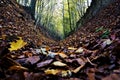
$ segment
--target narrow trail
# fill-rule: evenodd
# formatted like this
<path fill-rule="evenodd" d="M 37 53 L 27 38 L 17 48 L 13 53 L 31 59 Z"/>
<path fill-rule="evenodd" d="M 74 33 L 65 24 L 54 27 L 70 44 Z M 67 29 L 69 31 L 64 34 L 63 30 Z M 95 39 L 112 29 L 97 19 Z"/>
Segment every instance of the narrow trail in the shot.
<path fill-rule="evenodd" d="M 120 53 L 119 55 L 120 49 L 120 5 L 119 0 L 115 0 L 115 2 L 109 5 L 102 10 L 93 18 L 87 22 L 72 35 L 71 35 L 67 38 L 66 39 L 59 42 L 55 42 L 55 41 L 44 36 L 41 31 L 37 28 L 39 27 L 34 26 L 34 22 L 26 12 L 13 0 L 1 0 L 0 3 L 0 57 L 0 80 L 82 80 L 115 80 L 119 80 L 120 78 Z"/>

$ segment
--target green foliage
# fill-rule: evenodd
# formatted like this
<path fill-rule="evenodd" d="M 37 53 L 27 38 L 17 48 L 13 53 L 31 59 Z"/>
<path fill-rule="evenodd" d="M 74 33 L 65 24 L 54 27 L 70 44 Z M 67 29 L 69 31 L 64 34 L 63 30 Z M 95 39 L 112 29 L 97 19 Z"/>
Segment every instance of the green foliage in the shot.
<path fill-rule="evenodd" d="M 96 29 L 95 31 L 96 33 L 100 31 L 103 31 L 103 34 L 99 37 L 102 38 L 107 38 L 109 36 L 110 32 L 108 29 L 103 28 L 103 26 L 101 27 Z"/>
<path fill-rule="evenodd" d="M 102 33 L 101 38 L 107 38 L 109 36 L 110 32 L 109 30 L 105 30 L 103 34 Z"/>
<path fill-rule="evenodd" d="M 99 28 L 97 28 L 95 32 L 98 32 L 103 30 L 103 26 Z"/>

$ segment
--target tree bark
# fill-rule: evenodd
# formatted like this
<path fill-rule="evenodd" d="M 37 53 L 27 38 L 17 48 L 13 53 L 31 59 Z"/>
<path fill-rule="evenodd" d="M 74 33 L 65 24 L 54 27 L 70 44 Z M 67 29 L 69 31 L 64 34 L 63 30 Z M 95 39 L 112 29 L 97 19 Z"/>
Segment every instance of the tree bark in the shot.
<path fill-rule="evenodd" d="M 35 13 L 36 1 L 38 0 L 31 0 L 31 1 L 30 7 L 32 12 L 31 15 L 32 13 L 32 18 L 35 19 Z"/>
<path fill-rule="evenodd" d="M 71 19 L 71 13 L 70 8 L 70 4 L 69 0 L 67 0 L 68 4 L 68 10 L 69 16 L 70 28 L 72 32 L 72 27 L 71 24 L 72 26 Z"/>

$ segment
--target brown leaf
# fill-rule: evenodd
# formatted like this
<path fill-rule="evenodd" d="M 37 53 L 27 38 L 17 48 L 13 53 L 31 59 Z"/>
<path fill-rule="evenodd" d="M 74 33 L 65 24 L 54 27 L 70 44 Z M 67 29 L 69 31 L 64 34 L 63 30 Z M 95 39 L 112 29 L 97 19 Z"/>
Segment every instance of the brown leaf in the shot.
<path fill-rule="evenodd" d="M 82 65 L 78 67 L 71 72 L 77 73 L 85 66 L 83 65 Z"/>
<path fill-rule="evenodd" d="M 47 52 L 48 51 L 50 50 L 50 47 L 48 46 L 45 47 Z"/>
<path fill-rule="evenodd" d="M 111 34 L 111 36 L 110 36 L 112 40 L 115 40 L 116 39 L 116 35 L 115 34 Z"/>
<path fill-rule="evenodd" d="M 13 66 L 12 66 L 7 70 L 11 71 L 15 70 L 20 71 L 18 70 L 23 70 L 27 71 L 28 69 L 24 67 L 15 65 Z"/>
<path fill-rule="evenodd" d="M 88 79 L 91 80 L 96 80 L 95 77 L 95 72 L 94 68 L 92 68 L 88 71 L 87 76 L 88 74 Z"/>
<path fill-rule="evenodd" d="M 81 80 L 78 78 L 71 78 L 68 80 Z"/>
<path fill-rule="evenodd" d="M 76 62 L 80 65 L 84 65 L 85 64 L 87 60 L 85 60 L 81 58 L 77 58 L 75 59 L 65 59 L 65 61 L 69 63 L 74 64 L 74 62 Z"/>
<path fill-rule="evenodd" d="M 25 55 L 21 55 L 16 58 L 21 58 L 19 59 L 24 58 L 25 58 Z"/>
<path fill-rule="evenodd" d="M 27 57 L 32 57 L 33 54 L 32 53 L 28 51 L 24 51 L 23 54 Z"/>
<path fill-rule="evenodd" d="M 78 58 L 76 59 L 75 59 L 79 64 L 80 65 L 85 65 L 86 61 L 82 60 L 84 59 Z"/>
<path fill-rule="evenodd" d="M 63 58 L 67 58 L 68 56 L 63 52 L 61 52 L 57 54 L 59 55 L 59 56 Z"/>
<path fill-rule="evenodd" d="M 51 59 L 49 60 L 43 61 L 37 64 L 38 69 L 39 68 L 49 65 L 51 62 L 52 64 L 53 59 Z"/>
<path fill-rule="evenodd" d="M 25 79 L 23 80 L 43 80 L 41 79 L 45 78 L 45 74 L 38 73 L 28 72 L 24 72 L 24 75 Z"/>
<path fill-rule="evenodd" d="M 4 41 L 6 39 L 7 35 L 2 35 L 1 39 L 2 38 Z"/>
<path fill-rule="evenodd" d="M 16 72 L 12 74 L 14 75 L 11 75 L 5 79 L 8 80 L 25 80 L 24 75 L 22 71 L 16 71 Z"/>
<path fill-rule="evenodd" d="M 28 58 L 27 57 L 27 61 L 31 63 L 32 64 L 34 64 L 40 60 L 40 57 L 38 56 L 33 56 Z"/>
<path fill-rule="evenodd" d="M 110 75 L 102 79 L 103 80 L 120 80 L 120 75 L 116 74 L 110 74 Z"/>

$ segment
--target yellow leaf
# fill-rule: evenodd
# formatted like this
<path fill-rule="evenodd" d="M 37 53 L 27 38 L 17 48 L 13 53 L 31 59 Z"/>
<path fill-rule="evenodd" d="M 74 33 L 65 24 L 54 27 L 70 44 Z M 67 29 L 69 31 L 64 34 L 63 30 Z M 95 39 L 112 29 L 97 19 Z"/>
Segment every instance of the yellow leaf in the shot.
<path fill-rule="evenodd" d="M 68 65 L 59 61 L 56 61 L 52 63 L 54 64 L 52 65 L 62 67 L 64 67 Z"/>
<path fill-rule="evenodd" d="M 44 71 L 46 75 L 47 74 L 51 75 L 49 74 L 53 75 L 57 75 L 58 74 L 62 76 L 60 77 L 65 77 L 73 75 L 71 74 L 73 73 L 69 70 L 65 70 L 57 69 L 48 69 Z"/>
<path fill-rule="evenodd" d="M 27 43 L 28 42 L 24 42 L 21 37 L 18 38 L 20 39 L 15 42 L 10 42 L 10 46 L 9 50 L 11 51 L 20 49 L 26 45 Z"/>
<path fill-rule="evenodd" d="M 45 74 L 50 74 L 55 75 L 59 73 L 60 71 L 61 70 L 49 69 L 47 70 L 45 70 Z"/>
<path fill-rule="evenodd" d="M 69 50 L 76 50 L 77 48 L 72 47 L 68 47 Z"/>

